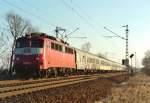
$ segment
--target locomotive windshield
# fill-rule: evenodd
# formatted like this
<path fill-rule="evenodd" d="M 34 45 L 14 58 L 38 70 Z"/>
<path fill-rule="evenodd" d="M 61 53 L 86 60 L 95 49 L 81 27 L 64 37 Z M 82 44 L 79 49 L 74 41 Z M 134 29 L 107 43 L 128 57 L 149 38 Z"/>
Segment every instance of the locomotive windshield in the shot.
<path fill-rule="evenodd" d="M 41 39 L 33 38 L 30 39 L 26 38 L 20 38 L 22 39 L 18 39 L 16 44 L 16 48 L 30 47 L 38 48 L 42 48 L 43 46 L 43 42 L 45 42 Z"/>
<path fill-rule="evenodd" d="M 16 48 L 18 48 L 29 47 L 30 46 L 30 42 L 29 39 L 25 38 L 20 38 L 22 39 L 18 39 L 16 44 Z"/>
<path fill-rule="evenodd" d="M 43 46 L 43 40 L 34 38 L 32 39 L 31 40 L 31 47 L 33 47 L 42 48 Z"/>

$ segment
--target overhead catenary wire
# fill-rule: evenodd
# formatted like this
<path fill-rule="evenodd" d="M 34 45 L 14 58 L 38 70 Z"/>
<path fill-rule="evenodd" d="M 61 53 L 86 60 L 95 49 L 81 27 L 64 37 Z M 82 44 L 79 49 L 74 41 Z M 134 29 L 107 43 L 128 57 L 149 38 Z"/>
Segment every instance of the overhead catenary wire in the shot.
<path fill-rule="evenodd" d="M 103 36 L 102 33 L 99 30 L 97 30 L 97 28 L 94 27 L 98 27 L 98 28 L 101 27 L 101 28 L 104 28 L 105 26 L 94 21 L 92 17 L 89 16 L 87 13 L 85 13 L 80 6 L 75 3 L 75 2 L 71 2 L 71 4 L 74 4 L 74 6 L 76 6 L 77 8 L 79 8 L 80 12 L 82 12 L 82 13 L 79 13 L 79 11 L 76 10 L 73 6 L 71 6 L 65 2 L 65 0 L 62 0 L 63 2 L 66 6 L 69 7 L 72 11 L 75 12 L 81 19 L 84 20 L 85 22 L 88 23 L 89 26 L 92 27 L 93 30 L 96 31 L 96 33 L 98 32 L 98 33 L 100 33 L 103 38 Z M 85 16 L 82 16 L 84 14 Z M 96 26 L 93 25 L 96 24 Z M 85 18 L 86 16 L 87 18 Z M 89 22 L 89 21 L 91 21 Z M 91 23 L 89 24 L 89 23 Z M 82 15 L 81 14 L 82 14 Z"/>
<path fill-rule="evenodd" d="M 92 23 L 97 25 L 99 28 L 99 26 L 103 28 L 105 26 L 101 24 L 96 22 L 93 18 L 94 17 L 92 17 L 87 14 L 88 13 L 84 11 L 77 3 L 73 2 L 70 3 L 72 4 L 78 8 L 82 13 L 83 14 L 87 17 L 88 20 L 92 22 Z"/>
<path fill-rule="evenodd" d="M 39 9 L 30 3 L 29 3 L 24 0 L 21 1 L 26 4 L 27 5 L 28 5 L 36 10 L 41 10 Z M 54 18 L 58 18 L 57 21 L 60 21 L 59 23 L 61 23 L 61 21 L 60 20 L 61 18 L 56 17 L 58 16 L 50 15 L 54 17 Z M 45 14 L 46 14 L 46 13 L 45 9 L 42 9 L 42 13 Z M 66 24 L 70 26 L 68 27 L 72 26 L 72 28 L 75 28 L 71 25 L 73 24 Z M 83 32 L 82 34 L 84 34 Z M 69 34 L 70 34 L 70 33 L 69 32 Z M 68 35 L 67 34 L 67 36 L 68 36 Z"/>
<path fill-rule="evenodd" d="M 76 29 L 64 36 L 67 37 L 76 31 L 80 29 L 78 28 L 76 28 Z"/>
<path fill-rule="evenodd" d="M 74 2 L 71 2 L 72 4 L 76 6 L 76 7 L 80 9 L 81 12 L 82 10 L 82 14 L 86 15 L 87 18 L 94 23 L 99 27 L 100 26 L 105 29 L 109 29 L 107 28 L 103 25 L 96 22 L 95 21 L 95 20 L 84 11 L 83 10 L 81 7 Z M 118 35 L 111 31 L 113 33 L 117 36 L 118 36 L 120 35 Z M 122 38 L 123 38 L 124 37 L 122 37 Z M 120 36 L 120 37 L 121 37 L 121 36 Z"/>
<path fill-rule="evenodd" d="M 57 26 L 51 23 L 48 23 L 50 22 L 46 19 L 38 15 L 34 15 L 34 14 L 28 11 L 27 11 L 24 9 L 18 6 L 17 6 L 14 4 L 6 0 L 1 0 L 8 5 L 17 9 L 25 13 L 26 14 L 27 14 L 35 18 L 41 22 L 43 22 L 54 27 Z"/>
<path fill-rule="evenodd" d="M 65 0 L 61 0 L 63 4 L 67 7 L 79 17 L 81 17 L 79 18 L 86 22 L 89 26 L 94 32 L 99 34 L 102 35 L 101 31 L 100 33 L 98 29 L 97 31 L 97 27 L 96 29 L 95 27 L 92 23 L 87 20 L 87 18 L 86 18 L 79 13 L 75 8 L 71 6 L 67 3 L 66 2 Z"/>
<path fill-rule="evenodd" d="M 104 29 L 114 34 L 115 36 L 113 37 L 118 37 L 125 40 L 127 39 L 117 34 L 106 27 L 104 27 Z"/>
<path fill-rule="evenodd" d="M 38 11 L 40 9 L 31 4 L 27 2 L 25 1 L 27 0 L 21 0 L 21 2 L 22 2 L 30 7 L 31 7 Z"/>
<path fill-rule="evenodd" d="M 21 0 L 21 2 L 22 2 L 26 5 L 36 10 L 36 11 L 39 10 L 38 11 L 42 10 L 41 14 L 42 13 L 44 16 L 47 12 L 46 9 L 42 8 L 39 9 L 40 8 L 38 8 L 34 5 L 33 5 L 30 3 L 24 0 Z M 58 18 L 57 16 L 51 14 L 51 16 L 55 18 L 56 19 L 57 17 L 57 23 L 59 21 L 60 24 L 62 20 L 62 18 Z M 70 24 L 67 23 L 68 26 L 69 24 L 69 27 L 72 26 L 72 28 L 74 28 L 72 25 L 73 24 L 68 23 Z M 83 32 L 82 34 L 84 34 Z M 61 19 L 61 20 L 60 21 L 60 19 Z M 60 25 L 59 24 L 59 26 L 60 26 Z M 53 31 L 54 31 L 54 30 L 53 29 Z"/>
<path fill-rule="evenodd" d="M 23 3 L 31 8 L 32 8 L 36 11 L 41 11 L 43 12 L 39 12 L 44 15 L 48 13 L 47 12 L 46 9 L 42 8 L 38 9 L 40 8 L 38 8 L 34 5 L 33 5 L 25 0 L 21 0 L 22 3 L 23 1 Z M 58 17 L 51 14 L 50 15 L 50 16 L 56 19 L 57 17 L 57 22 L 58 20 L 60 24 L 60 19 L 59 21 L 60 17 L 59 19 Z M 55 24 L 55 26 L 56 26 L 56 25 Z"/>
<path fill-rule="evenodd" d="M 66 2 L 65 0 L 61 0 L 63 4 L 67 7 L 72 11 L 79 17 L 89 25 L 92 29 L 93 30 L 98 32 L 95 33 L 99 32 L 92 23 L 91 23 L 83 16 L 74 8 L 67 3 Z"/>

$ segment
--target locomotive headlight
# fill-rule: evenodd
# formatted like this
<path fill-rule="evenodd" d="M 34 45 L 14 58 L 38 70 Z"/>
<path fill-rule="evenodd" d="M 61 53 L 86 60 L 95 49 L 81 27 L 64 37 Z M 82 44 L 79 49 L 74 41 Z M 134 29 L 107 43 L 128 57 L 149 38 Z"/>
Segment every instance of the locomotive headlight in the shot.
<path fill-rule="evenodd" d="M 18 62 L 19 58 L 19 57 L 17 57 L 16 59 Z"/>
<path fill-rule="evenodd" d="M 37 63 L 43 64 L 43 56 L 44 55 L 40 54 L 36 56 L 35 59 L 37 61 L 39 62 Z"/>

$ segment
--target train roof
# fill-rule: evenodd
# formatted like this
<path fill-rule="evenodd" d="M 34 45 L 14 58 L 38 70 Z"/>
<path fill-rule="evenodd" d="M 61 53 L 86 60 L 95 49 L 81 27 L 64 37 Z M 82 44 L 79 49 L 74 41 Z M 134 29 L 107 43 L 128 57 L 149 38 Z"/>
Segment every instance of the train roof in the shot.
<path fill-rule="evenodd" d="M 23 37 L 41 37 L 50 39 L 54 41 L 60 42 L 64 44 L 69 46 L 69 44 L 63 40 L 61 39 L 55 38 L 57 37 L 49 36 L 48 34 L 40 32 L 34 32 L 32 33 L 28 33 Z M 90 54 L 95 56 L 99 58 L 101 58 L 109 61 L 112 62 L 119 64 L 122 64 L 117 62 L 116 62 L 109 59 L 101 56 L 102 57 L 100 57 L 97 55 L 83 50 L 73 47 L 70 48 L 72 48 L 76 50 L 77 50 Z M 22 38 L 21 36 L 20 38 Z M 18 37 L 18 39 L 19 39 L 19 38 Z"/>
<path fill-rule="evenodd" d="M 36 37 L 47 38 L 54 41 L 60 42 L 64 44 L 69 45 L 68 43 L 61 39 L 59 39 L 53 36 L 51 36 L 45 33 L 39 32 L 35 32 L 31 33 L 26 33 L 26 35 L 22 37 L 18 38 L 19 39 L 25 37 Z"/>
<path fill-rule="evenodd" d="M 92 55 L 96 56 L 96 57 L 104 59 L 109 61 L 115 63 L 122 65 L 121 63 L 113 61 L 109 59 L 104 57 L 100 57 L 97 55 L 83 50 L 76 48 L 73 49 L 78 50 Z"/>

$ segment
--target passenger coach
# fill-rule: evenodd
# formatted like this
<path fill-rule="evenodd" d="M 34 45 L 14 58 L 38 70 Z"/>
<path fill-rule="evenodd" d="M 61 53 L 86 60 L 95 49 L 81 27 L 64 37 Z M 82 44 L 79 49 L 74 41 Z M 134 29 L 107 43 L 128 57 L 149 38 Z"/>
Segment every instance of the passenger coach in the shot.
<path fill-rule="evenodd" d="M 123 71 L 125 70 L 125 66 L 121 65 L 121 64 L 107 59 L 103 57 L 99 57 L 96 55 L 82 50 L 75 48 L 76 54 L 76 58 L 77 68 L 82 71 L 91 72 L 91 71 L 94 72 L 112 72 Z"/>

